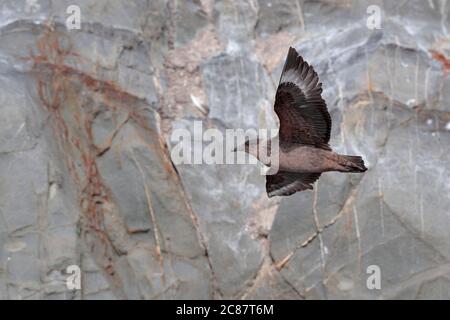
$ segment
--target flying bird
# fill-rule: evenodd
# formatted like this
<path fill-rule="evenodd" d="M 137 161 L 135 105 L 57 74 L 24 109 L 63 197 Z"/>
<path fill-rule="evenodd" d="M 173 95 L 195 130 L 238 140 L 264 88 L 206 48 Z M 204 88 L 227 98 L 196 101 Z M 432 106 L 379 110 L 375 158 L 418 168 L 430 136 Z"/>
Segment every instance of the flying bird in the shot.
<path fill-rule="evenodd" d="M 341 155 L 332 151 L 329 142 L 331 130 L 331 118 L 325 102 L 321 97 L 322 87 L 317 74 L 314 70 L 297 52 L 294 48 L 290 47 L 277 90 L 274 105 L 274 110 L 279 119 L 279 131 L 278 136 L 279 146 L 278 173 L 266 176 L 266 191 L 269 197 L 278 196 L 287 196 L 303 190 L 313 189 L 313 184 L 320 176 L 322 172 L 332 171 L 345 172 L 363 172 L 367 170 L 361 156 Z M 270 153 L 271 143 L 270 139 L 264 145 L 258 137 L 255 143 L 249 140 L 239 149 L 253 155 L 260 161 L 270 166 L 270 163 L 264 162 L 261 157 L 262 151 Z"/>

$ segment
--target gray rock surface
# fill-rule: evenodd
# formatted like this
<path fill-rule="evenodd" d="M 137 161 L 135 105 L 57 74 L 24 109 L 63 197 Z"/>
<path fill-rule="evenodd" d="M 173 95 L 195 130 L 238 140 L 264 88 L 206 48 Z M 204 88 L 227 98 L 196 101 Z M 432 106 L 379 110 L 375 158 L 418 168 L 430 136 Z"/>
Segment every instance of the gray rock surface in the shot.
<path fill-rule="evenodd" d="M 449 166 L 450 140 L 450 4 L 446 1 L 374 1 L 220 0 L 96 1 L 0 0 L 0 299 L 353 299 L 448 299 L 450 290 L 450 173 Z M 292 44 L 318 72 L 324 88 L 323 94 L 333 119 L 331 147 L 342 153 L 363 155 L 370 170 L 363 174 L 324 173 L 312 192 L 304 192 L 285 198 L 267 199 L 264 179 L 257 165 L 177 164 L 171 160 L 171 133 L 178 128 L 193 133 L 193 120 L 219 130 L 277 127 L 270 109 L 287 50 Z M 81 290 L 67 289 L 67 266 L 78 265 L 81 271 Z M 68 5 L 80 6 L 81 30 L 67 30 Z M 381 269 L 381 290 L 367 288 L 367 267 L 375 265 Z M 381 30 L 367 28 L 368 6 L 376 4 L 381 10 Z"/>

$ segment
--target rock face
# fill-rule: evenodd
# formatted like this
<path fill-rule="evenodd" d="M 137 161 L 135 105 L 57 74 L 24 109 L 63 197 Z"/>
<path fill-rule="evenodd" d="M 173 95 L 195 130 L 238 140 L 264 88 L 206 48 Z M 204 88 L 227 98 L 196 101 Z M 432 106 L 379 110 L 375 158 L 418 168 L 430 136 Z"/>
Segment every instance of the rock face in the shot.
<path fill-rule="evenodd" d="M 195 0 L 117 1 L 4 1 L 0 1 L 0 299 L 354 299 L 448 299 L 450 294 L 450 166 L 450 4 L 446 1 L 338 1 Z M 219 130 L 277 127 L 270 109 L 288 46 L 292 45 L 316 68 L 324 87 L 323 95 L 333 119 L 332 147 L 340 153 L 363 155 L 370 170 L 363 174 L 325 173 L 312 191 L 269 200 L 265 193 L 265 179 L 256 165 L 179 164 L 171 160 L 172 132 L 178 129 L 194 134 L 194 122 Z M 70 30 L 65 26 L 70 4 L 80 8 L 80 30 Z M 81 281 L 80 290 L 69 290 L 66 281 L 71 278 L 70 265 L 80 269 Z M 379 270 L 381 289 L 372 289 L 373 270 Z M 375 17 L 379 8 L 380 28 L 368 28 Z M 206 146 L 200 138 L 193 151 Z"/>

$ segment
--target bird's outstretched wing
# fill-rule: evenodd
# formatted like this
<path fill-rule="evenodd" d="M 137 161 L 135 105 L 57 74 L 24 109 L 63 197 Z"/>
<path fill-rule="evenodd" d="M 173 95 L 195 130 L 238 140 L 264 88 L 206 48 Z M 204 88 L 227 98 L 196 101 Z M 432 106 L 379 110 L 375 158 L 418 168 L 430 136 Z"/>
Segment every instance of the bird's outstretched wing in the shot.
<path fill-rule="evenodd" d="M 317 74 L 312 67 L 299 55 L 295 49 L 290 47 L 287 58 L 282 72 L 280 82 L 276 94 L 274 109 L 280 121 L 280 128 L 279 132 L 280 142 L 280 146 L 294 144 L 301 144 L 310 145 L 321 148 L 329 149 L 328 143 L 330 138 L 331 126 L 331 118 L 327 110 L 326 103 L 321 97 L 322 87 Z"/>
<path fill-rule="evenodd" d="M 266 191 L 269 197 L 278 196 L 287 196 L 297 192 L 302 191 L 308 189 L 313 189 L 312 184 L 320 177 L 321 173 L 296 173 L 283 171 L 279 171 L 276 175 L 266 175 Z"/>

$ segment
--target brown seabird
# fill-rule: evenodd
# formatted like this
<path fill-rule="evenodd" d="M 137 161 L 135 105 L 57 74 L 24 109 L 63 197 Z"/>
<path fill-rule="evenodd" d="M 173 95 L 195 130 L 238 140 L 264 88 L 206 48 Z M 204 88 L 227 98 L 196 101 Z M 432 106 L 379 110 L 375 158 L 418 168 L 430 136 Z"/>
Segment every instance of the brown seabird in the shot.
<path fill-rule="evenodd" d="M 322 87 L 317 74 L 314 70 L 297 52 L 294 48 L 290 47 L 277 90 L 275 100 L 274 109 L 279 119 L 280 126 L 278 135 L 279 147 L 279 159 L 278 166 L 279 170 L 275 175 L 266 175 L 266 191 L 269 197 L 276 196 L 287 196 L 308 189 L 313 189 L 312 185 L 320 176 L 322 172 L 330 171 L 347 172 L 363 172 L 367 170 L 361 156 L 340 155 L 332 151 L 329 145 L 331 126 L 331 119 L 325 101 L 321 98 Z M 262 146 L 265 145 L 270 154 L 270 142 L 263 144 L 259 140 L 254 143 L 246 140 L 244 151 L 251 154 L 264 163 L 270 166 L 260 155 L 267 150 L 262 150 Z"/>

